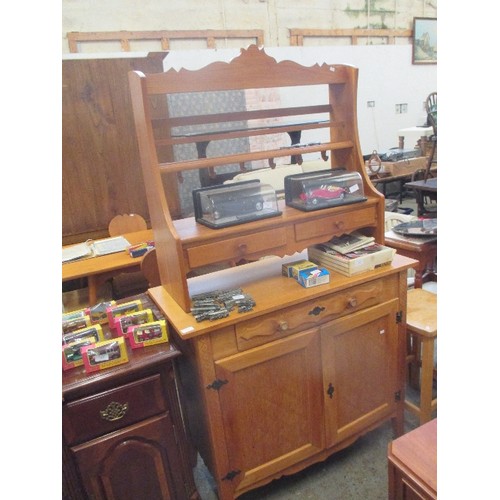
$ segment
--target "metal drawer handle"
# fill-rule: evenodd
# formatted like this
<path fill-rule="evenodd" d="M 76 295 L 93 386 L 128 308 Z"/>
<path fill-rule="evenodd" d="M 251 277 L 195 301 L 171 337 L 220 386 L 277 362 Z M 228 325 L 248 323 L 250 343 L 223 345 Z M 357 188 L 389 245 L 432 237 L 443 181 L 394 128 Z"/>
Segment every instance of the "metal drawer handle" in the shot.
<path fill-rule="evenodd" d="M 288 323 L 285 321 L 280 321 L 278 326 L 280 331 L 284 331 L 288 330 Z"/>
<path fill-rule="evenodd" d="M 348 300 L 348 307 L 355 308 L 358 304 L 357 298 L 353 297 L 349 299 Z"/>
<path fill-rule="evenodd" d="M 100 415 L 103 420 L 110 421 L 114 421 L 119 420 L 124 417 L 128 410 L 128 403 L 111 402 L 104 410 L 100 410 Z"/>

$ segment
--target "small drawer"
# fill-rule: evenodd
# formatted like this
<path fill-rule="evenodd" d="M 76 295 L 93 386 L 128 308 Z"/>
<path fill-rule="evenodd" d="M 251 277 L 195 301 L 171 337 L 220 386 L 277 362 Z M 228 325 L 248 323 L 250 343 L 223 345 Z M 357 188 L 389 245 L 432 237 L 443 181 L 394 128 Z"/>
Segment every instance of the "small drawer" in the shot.
<path fill-rule="evenodd" d="M 236 325 L 236 338 L 238 349 L 241 351 L 252 348 L 300 331 L 378 304 L 398 296 L 397 281 L 392 277 L 388 277 L 350 288 L 350 289 L 328 295 L 271 313 Z"/>
<path fill-rule="evenodd" d="M 370 225 L 374 225 L 376 220 L 376 207 L 372 206 L 339 214 L 318 219 L 313 223 L 309 222 L 305 223 L 299 223 L 295 225 L 295 237 L 297 241 L 302 241 L 321 236 L 331 236 L 335 234 L 347 233 L 361 227 L 365 227 Z"/>
<path fill-rule="evenodd" d="M 86 441 L 145 419 L 152 416 L 166 411 L 167 407 L 163 394 L 160 374 L 156 374 L 116 388 L 68 403 L 63 408 L 63 426 L 65 439 L 69 446 Z"/>
<path fill-rule="evenodd" d="M 194 268 L 216 262 L 226 261 L 235 259 L 239 260 L 256 253 L 275 249 L 286 245 L 286 229 L 282 227 L 224 240 L 223 243 L 216 242 L 186 249 L 190 267 Z"/>

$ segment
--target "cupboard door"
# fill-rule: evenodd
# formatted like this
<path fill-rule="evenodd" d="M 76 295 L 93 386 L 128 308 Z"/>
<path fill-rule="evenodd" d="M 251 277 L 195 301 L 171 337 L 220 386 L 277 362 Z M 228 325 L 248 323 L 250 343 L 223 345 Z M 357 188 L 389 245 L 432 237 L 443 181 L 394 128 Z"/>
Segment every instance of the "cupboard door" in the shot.
<path fill-rule="evenodd" d="M 329 447 L 359 432 L 395 411 L 397 384 L 398 331 L 396 318 L 399 304 L 399 300 L 395 299 L 378 306 L 372 307 L 324 325 L 321 329 L 321 339 L 326 427 L 326 446 Z"/>
<path fill-rule="evenodd" d="M 229 357 L 216 362 L 216 375 L 222 381 L 228 381 L 218 389 L 224 424 L 225 438 L 230 468 L 223 477 L 233 482 L 235 488 L 242 489 L 267 477 L 278 476 L 280 471 L 321 451 L 324 447 L 324 428 L 322 424 L 323 404 L 321 393 L 321 377 L 319 332 L 315 328 Z"/>
<path fill-rule="evenodd" d="M 156 499 L 168 500 L 186 498 L 179 464 L 177 458 L 177 446 L 172 422 L 168 413 L 161 416 L 152 418 L 124 429 L 75 447 L 71 449 L 78 464 L 84 486 L 89 497 L 93 499 L 119 500 Z"/>

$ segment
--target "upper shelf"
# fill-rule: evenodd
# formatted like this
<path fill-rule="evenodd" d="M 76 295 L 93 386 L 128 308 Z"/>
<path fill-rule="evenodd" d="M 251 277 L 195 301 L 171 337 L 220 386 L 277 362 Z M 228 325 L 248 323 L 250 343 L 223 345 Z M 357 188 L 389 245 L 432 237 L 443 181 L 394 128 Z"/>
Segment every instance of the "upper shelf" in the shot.
<path fill-rule="evenodd" d="M 375 236 L 377 241 L 384 242 L 384 205 L 382 195 L 375 190 L 366 173 L 359 145 L 356 110 L 358 70 L 353 65 L 317 64 L 307 67 L 290 60 L 278 61 L 256 46 L 250 46 L 229 62 L 215 62 L 195 71 L 183 69 L 145 75 L 139 72 L 130 72 L 129 79 L 141 160 L 156 246 L 162 286 L 185 312 L 190 310 L 190 300 L 186 275 L 192 270 L 212 264 L 246 261 L 269 255 L 290 255 L 313 244 L 328 240 L 334 235 L 361 229 Z M 174 218 L 171 214 L 171 201 L 177 188 L 177 178 L 161 175 L 199 169 L 201 173 L 219 166 L 249 162 L 290 156 L 293 164 L 307 153 L 320 153 L 332 168 L 341 167 L 352 172 L 358 172 L 363 180 L 366 201 L 307 213 L 282 205 L 280 216 L 225 228 L 214 229 L 202 227 L 191 218 Z M 284 138 L 278 134 L 289 134 Z"/>
<path fill-rule="evenodd" d="M 239 163 L 244 163 L 244 162 L 303 154 L 315 152 L 330 151 L 353 148 L 353 141 L 343 141 L 338 143 L 330 143 L 316 144 L 308 146 L 299 146 L 281 147 L 280 149 L 259 151 L 229 155 L 219 156 L 211 158 L 200 158 L 196 160 L 173 162 L 163 163 L 159 164 L 159 168 L 162 173 L 171 172 L 179 172 L 196 169 L 212 167 L 228 164 Z"/>

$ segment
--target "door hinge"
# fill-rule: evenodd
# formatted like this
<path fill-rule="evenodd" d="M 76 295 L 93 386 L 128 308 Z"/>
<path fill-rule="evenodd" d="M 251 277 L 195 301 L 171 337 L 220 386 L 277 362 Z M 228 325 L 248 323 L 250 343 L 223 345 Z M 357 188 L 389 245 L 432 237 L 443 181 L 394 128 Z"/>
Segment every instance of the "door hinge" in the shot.
<path fill-rule="evenodd" d="M 396 314 L 396 323 L 401 323 L 402 321 L 403 316 L 403 312 L 402 311 L 398 311 Z"/>
<path fill-rule="evenodd" d="M 398 401 L 401 401 L 401 391 L 397 391 L 396 393 L 395 391 L 394 398 L 396 402 Z"/>
<path fill-rule="evenodd" d="M 239 470 L 233 470 L 229 472 L 225 476 L 220 479 L 225 480 L 230 480 L 230 481 L 236 476 L 242 472 Z"/>
<path fill-rule="evenodd" d="M 218 391 L 223 385 L 228 383 L 228 380 L 224 380 L 216 379 L 210 384 L 205 388 L 209 389 L 213 389 Z"/>
<path fill-rule="evenodd" d="M 334 385 L 333 387 L 332 383 L 329 383 L 329 385 L 327 391 L 326 391 L 328 395 L 330 398 L 331 400 L 333 397 L 334 389 Z"/>

